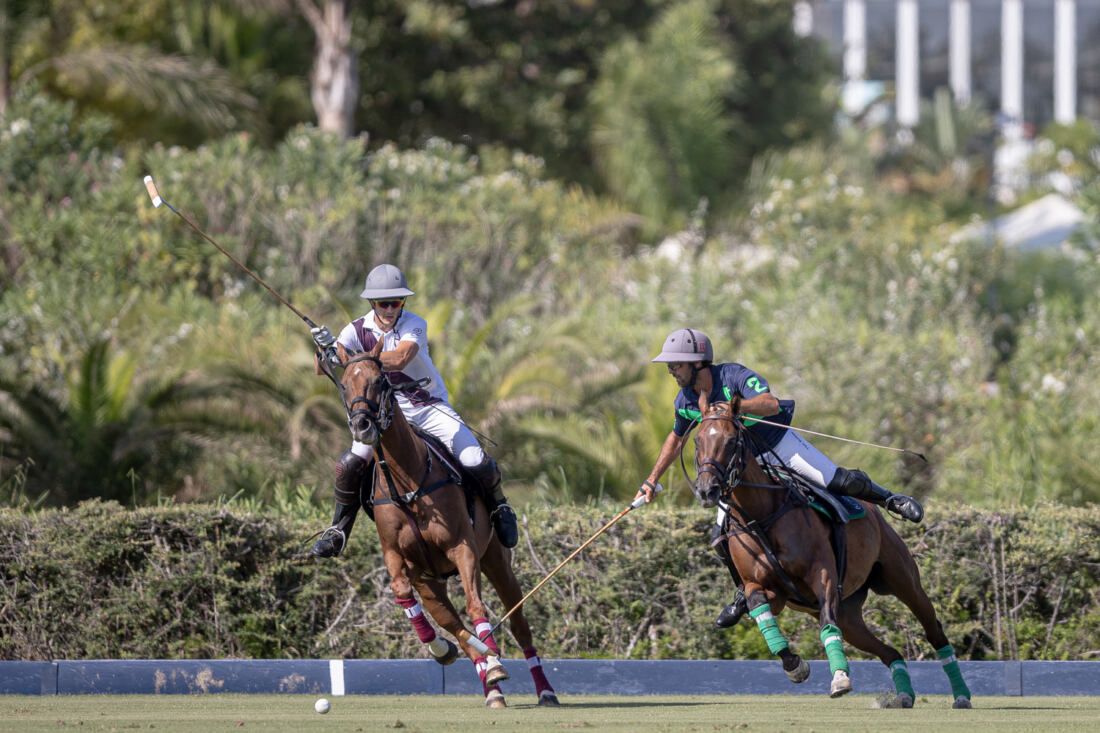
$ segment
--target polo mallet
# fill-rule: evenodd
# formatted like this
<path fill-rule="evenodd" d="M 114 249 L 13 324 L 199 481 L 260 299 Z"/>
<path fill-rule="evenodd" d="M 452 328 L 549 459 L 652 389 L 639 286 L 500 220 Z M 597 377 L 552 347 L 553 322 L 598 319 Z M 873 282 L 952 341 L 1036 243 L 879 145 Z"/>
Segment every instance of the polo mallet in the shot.
<path fill-rule="evenodd" d="M 646 500 L 640 495 L 624 509 L 604 525 L 587 540 L 571 553 L 525 595 L 506 613 L 499 620 L 490 631 L 490 634 L 495 634 L 502 624 L 516 611 L 536 592 L 545 584 L 564 566 L 607 530 L 628 513 L 644 505 Z M 663 491 L 663 486 L 658 482 L 654 489 L 655 494 Z"/>
<path fill-rule="evenodd" d="M 216 248 L 236 265 L 270 293 L 274 297 L 298 316 L 312 329 L 318 327 L 314 322 L 278 293 L 261 278 L 231 254 L 201 229 L 186 216 L 165 200 L 161 196 L 151 175 L 146 175 L 143 181 L 154 207 L 158 208 L 163 204 L 187 224 L 193 230 Z"/>
<path fill-rule="evenodd" d="M 912 455 L 917 457 L 927 464 L 929 462 L 924 454 L 909 449 L 887 446 L 871 442 L 861 441 L 793 426 L 770 421 L 754 416 L 741 414 L 738 417 L 751 419 L 755 422 L 786 429 L 841 441 L 853 444 L 862 445 Z"/>

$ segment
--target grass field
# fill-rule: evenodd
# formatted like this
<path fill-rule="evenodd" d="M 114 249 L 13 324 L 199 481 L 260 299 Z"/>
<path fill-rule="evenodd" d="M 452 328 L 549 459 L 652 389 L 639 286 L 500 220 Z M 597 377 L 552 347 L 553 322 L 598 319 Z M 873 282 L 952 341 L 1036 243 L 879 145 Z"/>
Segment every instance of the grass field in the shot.
<path fill-rule="evenodd" d="M 953 730 L 1044 731 L 1096 730 L 1100 716 L 1100 697 L 1001 697 L 976 699 L 973 710 L 951 710 L 948 697 L 920 697 L 912 710 L 876 710 L 874 696 L 854 695 L 837 700 L 809 695 L 663 697 L 564 696 L 562 708 L 535 707 L 533 698 L 513 696 L 509 710 L 485 710 L 479 698 L 454 696 L 361 696 L 334 698 L 331 712 L 323 716 L 313 711 L 314 695 L 211 695 L 207 696 L 0 696 L 0 731 L 154 731 L 158 733 L 222 731 L 387 731 L 506 732 L 533 733 L 537 731 L 698 731 L 707 733 L 726 730 L 903 731 Z"/>

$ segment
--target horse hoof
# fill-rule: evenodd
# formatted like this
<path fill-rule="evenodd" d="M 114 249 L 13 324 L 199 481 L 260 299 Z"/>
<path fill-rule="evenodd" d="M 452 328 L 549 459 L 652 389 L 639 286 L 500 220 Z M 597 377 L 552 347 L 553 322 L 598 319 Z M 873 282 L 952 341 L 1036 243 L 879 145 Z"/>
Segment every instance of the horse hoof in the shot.
<path fill-rule="evenodd" d="M 851 681 L 847 673 L 842 670 L 837 670 L 833 676 L 830 689 L 830 697 L 835 698 L 840 697 L 852 691 L 852 686 Z"/>
<path fill-rule="evenodd" d="M 459 657 L 459 651 L 457 646 L 448 640 L 438 637 L 427 645 L 433 659 L 443 666 L 452 664 Z"/>
<path fill-rule="evenodd" d="M 507 704 L 503 694 L 498 690 L 490 690 L 486 697 L 485 702 L 486 707 L 493 709 L 503 709 L 507 707 Z"/>
<path fill-rule="evenodd" d="M 554 692 L 550 690 L 544 690 L 539 697 L 538 706 L 560 706 L 560 703 Z"/>
<path fill-rule="evenodd" d="M 953 709 L 972 709 L 972 704 L 970 699 L 964 696 L 960 696 L 955 699 L 953 705 Z"/>
<path fill-rule="evenodd" d="M 803 659 L 799 658 L 798 666 L 791 670 L 784 670 L 790 681 L 797 684 L 803 682 L 809 678 L 811 669 L 807 662 Z"/>
<path fill-rule="evenodd" d="M 905 709 L 912 708 L 914 703 L 913 698 L 906 693 L 891 694 L 889 693 L 884 693 L 877 697 L 872 707 L 878 709 Z"/>
<path fill-rule="evenodd" d="M 509 679 L 509 675 L 507 671 L 503 666 L 498 657 L 493 656 L 488 658 L 488 664 L 485 677 L 485 684 L 490 685 Z"/>

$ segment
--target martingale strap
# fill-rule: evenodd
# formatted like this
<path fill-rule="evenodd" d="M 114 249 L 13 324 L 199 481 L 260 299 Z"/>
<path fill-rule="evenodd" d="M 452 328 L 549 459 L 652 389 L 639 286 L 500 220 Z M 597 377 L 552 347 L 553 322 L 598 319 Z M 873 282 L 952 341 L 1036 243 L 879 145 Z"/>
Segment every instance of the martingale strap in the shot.
<path fill-rule="evenodd" d="M 778 577 L 789 597 L 796 604 L 813 609 L 817 609 L 817 601 L 807 601 L 798 590 L 793 580 L 785 570 L 776 556 L 767 536 L 767 529 L 760 523 L 754 520 L 747 523 L 743 523 L 736 519 L 731 511 L 731 507 L 723 502 L 719 502 L 726 516 L 722 535 L 716 540 L 723 542 L 729 538 L 741 534 L 748 534 L 754 538 L 762 549 L 768 562 Z M 796 508 L 795 503 L 787 501 L 767 519 L 768 527 L 789 510 Z"/>

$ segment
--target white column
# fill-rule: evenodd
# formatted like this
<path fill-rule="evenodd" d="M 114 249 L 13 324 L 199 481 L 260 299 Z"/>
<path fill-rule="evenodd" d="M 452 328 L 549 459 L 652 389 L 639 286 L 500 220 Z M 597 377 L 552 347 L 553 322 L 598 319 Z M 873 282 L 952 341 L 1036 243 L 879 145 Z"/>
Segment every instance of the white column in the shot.
<path fill-rule="evenodd" d="M 906 127 L 914 127 L 919 120 L 919 20 L 917 0 L 897 0 L 896 21 L 896 112 L 898 123 Z"/>
<path fill-rule="evenodd" d="M 1055 0 L 1054 68 L 1054 114 L 1056 122 L 1064 124 L 1074 123 L 1076 115 L 1076 0 Z"/>
<path fill-rule="evenodd" d="M 1022 0 L 1002 0 L 1002 48 L 1001 111 L 1010 123 L 1021 123 L 1023 115 L 1023 11 Z"/>
<path fill-rule="evenodd" d="M 793 11 L 793 29 L 795 34 L 801 37 L 807 37 L 811 35 L 813 31 L 813 12 L 812 7 L 807 0 L 799 0 L 794 4 Z"/>
<path fill-rule="evenodd" d="M 961 104 L 969 103 L 972 94 L 971 81 L 970 4 L 969 0 L 952 0 L 950 10 L 949 35 L 949 65 L 950 85 L 956 101 Z"/>
<path fill-rule="evenodd" d="M 843 98 L 844 109 L 850 114 L 855 114 L 862 110 L 864 102 L 861 85 L 866 76 L 866 11 L 865 0 L 845 0 L 843 25 L 844 47 L 843 68 L 845 87 Z"/>

